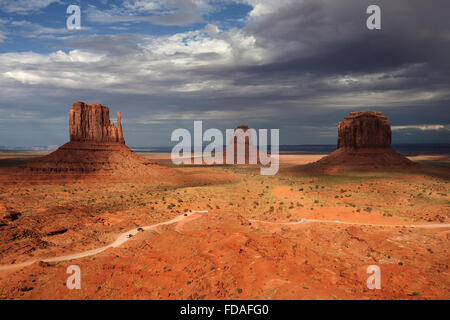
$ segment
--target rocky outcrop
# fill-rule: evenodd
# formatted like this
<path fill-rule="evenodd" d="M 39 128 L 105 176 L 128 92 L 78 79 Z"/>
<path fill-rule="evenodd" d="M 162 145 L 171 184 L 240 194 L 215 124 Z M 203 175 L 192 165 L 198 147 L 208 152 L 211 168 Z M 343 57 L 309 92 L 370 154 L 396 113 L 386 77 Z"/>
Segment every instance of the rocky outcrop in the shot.
<path fill-rule="evenodd" d="M 83 102 L 77 102 L 72 105 L 70 112 L 69 126 L 70 134 L 70 141 L 110 142 L 125 143 L 122 130 L 121 121 L 121 115 L 119 111 L 117 121 L 117 126 L 111 123 L 109 115 L 109 108 L 100 104 L 86 104 Z"/>
<path fill-rule="evenodd" d="M 50 154 L 30 162 L 21 168 L 23 174 L 39 175 L 44 178 L 49 175 L 53 176 L 84 177 L 95 175 L 124 177 L 129 176 L 146 176 L 153 171 L 148 169 L 159 167 L 149 160 L 137 155 L 125 145 L 121 123 L 121 114 L 118 112 L 117 125 L 112 124 L 109 117 L 109 108 L 100 104 L 86 104 L 82 102 L 77 102 L 72 105 L 69 118 L 70 141 Z"/>
<path fill-rule="evenodd" d="M 163 185 L 178 186 L 183 183 L 189 186 L 232 180 L 232 175 L 206 172 L 195 172 L 189 173 L 157 164 L 153 161 L 138 155 L 125 145 L 122 130 L 120 112 L 118 116 L 118 122 L 116 126 L 110 123 L 108 107 L 97 104 L 86 104 L 78 101 L 72 107 L 70 113 L 70 141 L 60 147 L 55 151 L 45 156 L 37 158 L 20 167 L 8 168 L 8 172 L 0 170 L 0 184 L 13 185 L 59 184 L 84 182 L 89 183 L 103 183 L 144 182 L 153 185 Z M 0 202 L 0 225 L 2 224 L 3 206 Z"/>
<path fill-rule="evenodd" d="M 260 164 L 260 156 L 258 148 L 253 145 L 250 134 L 248 125 L 240 125 L 234 129 L 234 137 L 230 137 L 230 141 L 234 139 L 234 146 L 233 157 L 231 163 L 229 159 L 227 161 L 227 150 L 232 146 L 230 145 L 224 148 L 223 153 L 223 163 L 229 164 Z M 244 152 L 244 155 L 242 159 L 238 159 L 238 152 Z M 250 156 L 252 153 L 255 157 L 253 160 Z"/>
<path fill-rule="evenodd" d="M 249 129 L 248 125 L 241 125 L 237 127 L 236 127 L 234 131 L 235 133 L 234 141 L 235 145 L 240 144 L 245 144 L 247 147 L 250 143 L 250 136 L 247 136 L 247 132 Z M 244 138 L 245 139 L 238 139 L 237 132 L 238 130 L 242 130 L 242 132 L 246 135 Z"/>
<path fill-rule="evenodd" d="M 331 173 L 348 170 L 409 170 L 413 167 L 419 166 L 391 148 L 391 130 L 389 121 L 381 112 L 371 111 L 360 111 L 353 112 L 338 124 L 338 147 L 336 151 L 314 163 L 302 167 L 302 169 L 317 171 L 325 173 Z"/>
<path fill-rule="evenodd" d="M 338 148 L 386 148 L 391 146 L 391 133 L 390 124 L 386 117 L 381 112 L 367 111 L 360 111 L 358 112 L 351 112 L 343 121 L 339 122 L 338 129 Z"/>
<path fill-rule="evenodd" d="M 258 154 L 257 150 L 251 143 L 251 139 L 248 125 L 241 125 L 235 128 L 234 135 L 234 164 L 239 164 L 240 162 L 238 158 L 238 152 L 242 152 L 243 149 L 245 154 L 243 158 L 245 164 L 251 164 L 252 162 L 250 158 L 250 153 L 251 155 L 252 151 L 255 156 L 256 163 L 258 163 Z M 243 148 L 242 147 L 243 144 Z"/>

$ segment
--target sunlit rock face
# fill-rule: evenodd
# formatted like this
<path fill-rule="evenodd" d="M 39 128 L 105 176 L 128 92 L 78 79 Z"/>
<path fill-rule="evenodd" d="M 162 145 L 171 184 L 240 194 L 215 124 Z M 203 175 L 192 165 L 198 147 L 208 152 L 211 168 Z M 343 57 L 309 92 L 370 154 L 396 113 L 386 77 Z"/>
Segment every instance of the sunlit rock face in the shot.
<path fill-rule="evenodd" d="M 87 104 L 83 102 L 77 102 L 72 105 L 69 116 L 69 125 L 70 141 L 65 144 L 52 153 L 28 163 L 21 168 L 24 173 L 41 175 L 44 177 L 50 174 L 73 176 L 99 175 L 106 176 L 114 175 L 123 177 L 132 176 L 145 176 L 151 167 L 155 167 L 153 162 L 137 155 L 125 145 L 121 123 L 121 114 L 118 112 L 117 125 L 113 124 L 110 120 L 108 107 L 100 104 Z"/>
<path fill-rule="evenodd" d="M 121 115 L 119 111 L 116 126 L 112 123 L 111 123 L 109 115 L 109 108 L 100 104 L 86 104 L 83 102 L 76 102 L 71 106 L 69 123 L 70 131 L 70 141 L 110 142 L 125 143 L 122 130 L 121 121 Z"/>

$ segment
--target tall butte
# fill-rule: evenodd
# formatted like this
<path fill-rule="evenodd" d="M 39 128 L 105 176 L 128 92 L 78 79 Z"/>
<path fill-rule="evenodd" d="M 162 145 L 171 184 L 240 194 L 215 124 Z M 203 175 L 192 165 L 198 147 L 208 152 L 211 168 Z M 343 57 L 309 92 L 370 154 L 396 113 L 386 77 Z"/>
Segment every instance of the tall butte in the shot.
<path fill-rule="evenodd" d="M 235 128 L 233 134 L 229 136 L 229 141 L 234 141 L 224 148 L 222 152 L 223 156 L 223 164 L 259 164 L 261 163 L 260 159 L 261 155 L 260 150 L 252 143 L 251 136 L 251 130 L 247 125 L 243 124 Z M 230 159 L 227 159 L 227 152 L 229 152 Z M 240 152 L 241 157 L 237 157 Z"/>
<path fill-rule="evenodd" d="M 86 104 L 82 102 L 76 102 L 71 106 L 69 122 L 70 141 L 62 146 L 54 152 L 48 155 L 30 162 L 21 168 L 27 173 L 43 175 L 78 177 L 83 177 L 95 175 L 110 176 L 144 176 L 149 173 L 149 168 L 161 168 L 152 162 L 137 155 L 125 145 L 121 121 L 121 115 L 119 111 L 116 126 L 110 121 L 109 108 L 100 104 Z M 156 173 L 154 169 L 152 175 Z"/>
<path fill-rule="evenodd" d="M 116 126 L 110 122 L 109 112 L 109 108 L 100 104 L 86 104 L 82 102 L 77 102 L 72 105 L 70 112 L 69 129 L 70 127 L 70 141 L 81 141 L 104 142 L 116 142 L 125 144 L 121 122 L 121 113 L 118 111 L 117 122 L 117 126 Z"/>
<path fill-rule="evenodd" d="M 307 166 L 327 172 L 356 169 L 357 170 L 398 170 L 408 169 L 418 165 L 392 149 L 391 144 L 391 130 L 390 123 L 386 117 L 380 112 L 372 111 L 360 111 L 353 112 L 338 124 L 338 137 L 337 150 L 327 156 L 312 164 Z"/>

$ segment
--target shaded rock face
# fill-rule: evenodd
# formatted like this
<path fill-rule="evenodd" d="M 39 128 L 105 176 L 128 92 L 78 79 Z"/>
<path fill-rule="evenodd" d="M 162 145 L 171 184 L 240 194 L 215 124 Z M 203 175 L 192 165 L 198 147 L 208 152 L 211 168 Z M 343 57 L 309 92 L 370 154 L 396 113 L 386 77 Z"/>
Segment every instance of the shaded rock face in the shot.
<path fill-rule="evenodd" d="M 234 164 L 239 164 L 238 157 L 239 147 L 239 145 L 244 145 L 243 151 L 245 152 L 244 160 L 244 164 L 250 164 L 250 153 L 252 152 L 256 152 L 256 149 L 252 146 L 251 147 L 250 142 L 251 138 L 248 131 L 248 134 L 247 132 L 249 129 L 248 125 L 241 125 L 234 129 Z M 256 153 L 256 157 L 258 157 L 258 154 Z M 256 158 L 256 161 L 258 161 L 258 158 Z M 243 132 L 243 135 L 239 135 L 242 133 Z M 242 132 L 241 131 L 237 130 L 242 130 Z"/>
<path fill-rule="evenodd" d="M 252 143 L 251 137 L 248 125 L 241 125 L 236 127 L 234 131 L 234 136 L 232 137 L 234 141 L 234 150 L 233 152 L 234 156 L 233 164 L 260 164 L 260 156 L 259 151 Z M 227 149 L 230 145 L 224 149 L 224 163 L 227 163 Z M 244 152 L 244 156 L 241 163 L 239 160 L 238 157 L 238 152 Z M 250 156 L 252 153 L 256 157 L 252 160 Z"/>
<path fill-rule="evenodd" d="M 339 122 L 338 131 L 338 148 L 389 148 L 391 145 L 391 131 L 390 124 L 386 117 L 381 112 L 367 111 L 361 111 L 359 112 L 351 112 L 343 121 Z"/>
<path fill-rule="evenodd" d="M 341 171 L 350 170 L 410 170 L 411 168 L 418 167 L 418 164 L 411 161 L 391 148 L 391 131 L 390 124 L 386 117 L 380 112 L 370 111 L 360 111 L 358 112 L 352 112 L 343 121 L 339 122 L 338 131 L 338 149 L 316 162 L 303 166 L 306 171 L 310 169 L 324 173 L 333 173 Z"/>
<path fill-rule="evenodd" d="M 116 142 L 124 144 L 125 143 L 122 130 L 121 121 L 121 116 L 120 112 L 118 113 L 117 126 L 111 123 L 109 116 L 109 108 L 100 104 L 86 104 L 83 102 L 77 102 L 72 105 L 70 112 L 69 128 L 70 126 L 70 141 L 110 142 Z"/>
<path fill-rule="evenodd" d="M 250 143 L 250 136 L 241 137 L 241 139 L 238 139 L 238 135 L 235 133 L 240 129 L 245 134 L 247 134 L 247 132 L 249 129 L 248 125 L 241 125 L 236 128 L 235 129 L 234 143 L 235 145 L 244 143 L 247 147 Z M 242 139 L 243 138 L 245 139 Z"/>

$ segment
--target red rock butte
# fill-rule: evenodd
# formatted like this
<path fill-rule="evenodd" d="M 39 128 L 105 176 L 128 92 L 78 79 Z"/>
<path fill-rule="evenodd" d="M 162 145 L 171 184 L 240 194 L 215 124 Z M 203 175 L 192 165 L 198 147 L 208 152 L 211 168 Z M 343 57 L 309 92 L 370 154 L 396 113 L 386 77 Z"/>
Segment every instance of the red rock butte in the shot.
<path fill-rule="evenodd" d="M 252 143 L 248 125 L 239 125 L 239 126 L 235 128 L 234 132 L 234 136 L 229 138 L 233 138 L 234 142 L 234 159 L 233 164 L 260 164 L 260 156 L 258 148 L 253 145 Z M 238 158 L 238 150 L 242 150 L 245 152 L 244 163 L 239 163 Z M 224 148 L 223 153 L 223 161 L 226 165 L 227 163 L 226 159 L 227 155 L 227 148 Z M 251 163 L 250 158 L 250 153 L 254 153 L 256 156 L 256 163 Z M 238 130 L 241 130 L 242 137 L 239 133 L 238 135 Z"/>
<path fill-rule="evenodd" d="M 338 129 L 338 149 L 329 155 L 312 164 L 306 166 L 306 167 L 325 172 L 331 172 L 343 170 L 400 170 L 409 169 L 418 165 L 397 152 L 391 148 L 391 132 L 390 123 L 386 117 L 380 112 L 372 111 L 359 111 L 357 112 L 351 112 L 343 121 L 339 122 Z"/>
<path fill-rule="evenodd" d="M 118 111 L 117 120 L 117 126 L 116 126 L 110 122 L 109 108 L 100 104 L 86 104 L 82 102 L 77 102 L 72 105 L 70 112 L 69 128 L 70 126 L 70 141 L 81 141 L 104 142 L 117 142 L 125 144 L 121 122 L 121 113 Z"/>
<path fill-rule="evenodd" d="M 125 145 L 121 122 L 121 114 L 118 112 L 117 125 L 111 123 L 109 115 L 109 108 L 100 104 L 86 104 L 82 102 L 76 102 L 71 106 L 69 122 L 70 141 L 59 148 L 54 152 L 48 155 L 30 162 L 21 168 L 21 172 L 32 175 L 49 176 L 85 177 L 94 175 L 126 177 L 131 176 L 145 176 L 150 172 L 149 168 L 167 169 L 160 167 L 148 160 L 137 155 Z M 151 174 L 155 175 L 155 169 Z"/>
<path fill-rule="evenodd" d="M 360 111 L 358 112 L 351 112 L 343 121 L 339 122 L 338 129 L 338 148 L 391 148 L 391 132 L 389 120 L 381 112 L 369 111 Z"/>

